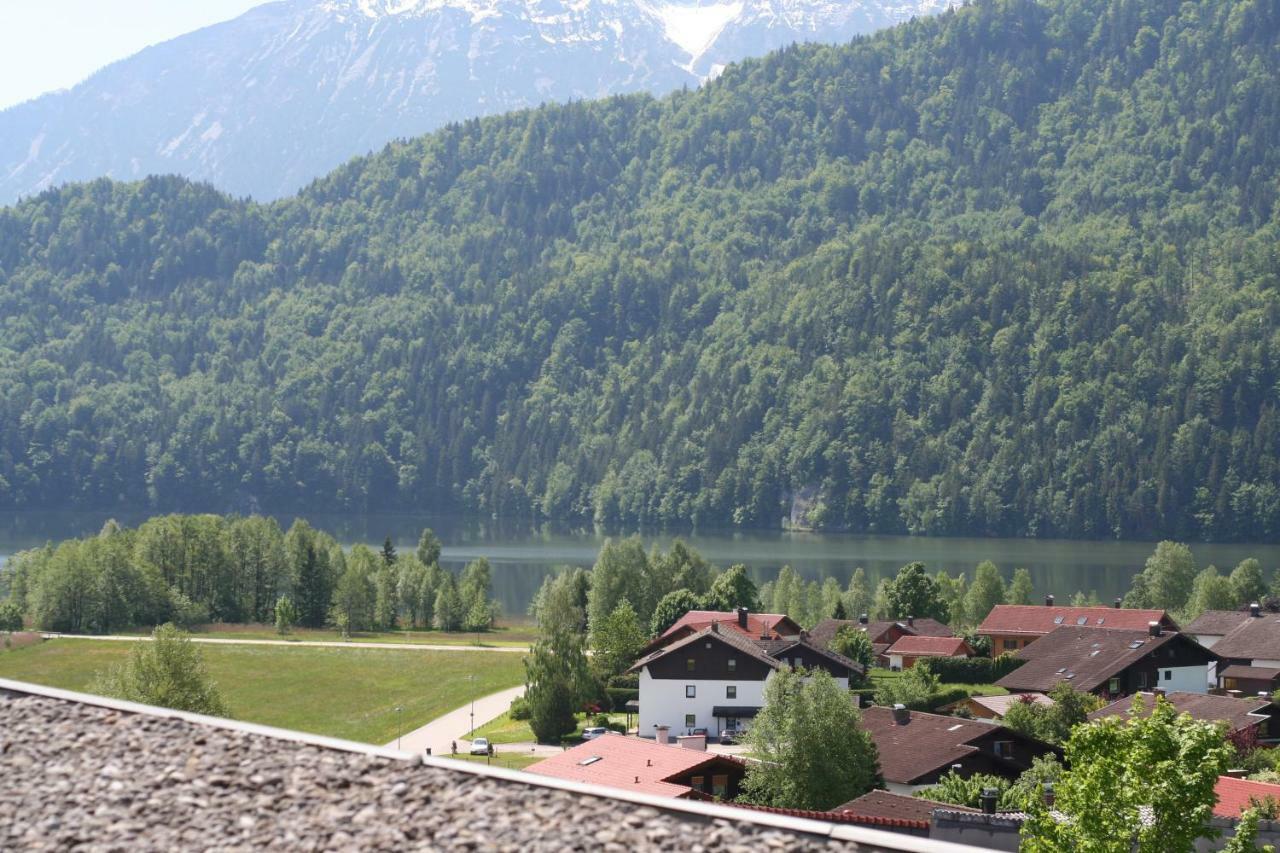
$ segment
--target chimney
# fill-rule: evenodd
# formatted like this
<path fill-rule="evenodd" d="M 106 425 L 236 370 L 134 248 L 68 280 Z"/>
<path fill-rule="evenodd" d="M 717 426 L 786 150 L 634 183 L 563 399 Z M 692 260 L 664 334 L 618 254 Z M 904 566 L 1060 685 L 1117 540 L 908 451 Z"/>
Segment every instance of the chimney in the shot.
<path fill-rule="evenodd" d="M 1122 606 L 1122 599 L 1119 595 L 1114 599 L 1113 606 L 1116 609 L 1120 609 Z"/>
<path fill-rule="evenodd" d="M 996 813 L 996 809 L 999 793 L 997 789 L 992 787 L 984 787 L 980 796 L 980 803 L 981 809 L 984 814 L 993 815 Z"/>
<path fill-rule="evenodd" d="M 1047 808 L 1052 809 L 1055 803 L 1056 798 L 1054 786 L 1054 782 L 1046 782 L 1043 787 L 1043 800 Z"/>
<path fill-rule="evenodd" d="M 716 634 L 720 633 L 719 622 L 715 622 L 713 621 L 710 626 L 711 633 L 716 633 Z"/>
<path fill-rule="evenodd" d="M 707 739 L 706 735 L 689 735 L 685 736 L 679 736 L 677 739 L 678 744 L 681 748 L 704 752 L 706 751 L 706 743 Z"/>
<path fill-rule="evenodd" d="M 1053 595 L 1051 594 L 1045 596 L 1045 606 L 1051 607 L 1054 606 L 1055 599 Z"/>
<path fill-rule="evenodd" d="M 669 732 L 670 727 L 666 725 L 656 725 L 656 737 L 657 743 L 665 745 L 669 744 L 670 740 Z"/>
<path fill-rule="evenodd" d="M 1250 604 L 1249 608 L 1250 616 L 1255 618 L 1260 616 L 1260 607 L 1259 603 L 1255 602 Z"/>
<path fill-rule="evenodd" d="M 914 615 L 908 615 L 906 619 L 906 623 L 908 627 L 914 627 Z"/>
<path fill-rule="evenodd" d="M 1159 621 L 1153 620 L 1148 623 L 1148 629 L 1150 637 L 1160 637 L 1163 633 L 1162 627 Z"/>
<path fill-rule="evenodd" d="M 864 626 L 868 624 L 868 613 L 861 613 L 858 619 L 858 623 Z"/>
<path fill-rule="evenodd" d="M 739 627 L 745 631 L 748 626 L 748 618 L 749 610 L 745 607 L 739 607 L 737 610 L 737 619 Z"/>
<path fill-rule="evenodd" d="M 910 712 L 903 703 L 896 703 L 892 709 L 893 718 L 896 725 L 907 725 L 910 721 Z"/>

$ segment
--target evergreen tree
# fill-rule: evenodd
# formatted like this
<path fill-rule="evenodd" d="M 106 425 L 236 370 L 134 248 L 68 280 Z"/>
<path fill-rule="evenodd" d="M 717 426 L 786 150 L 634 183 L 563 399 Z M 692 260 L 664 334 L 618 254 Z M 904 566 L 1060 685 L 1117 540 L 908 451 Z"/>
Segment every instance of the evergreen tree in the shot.
<path fill-rule="evenodd" d="M 381 557 L 386 566 L 391 566 L 397 561 L 397 552 L 391 537 L 387 535 L 384 540 Z"/>

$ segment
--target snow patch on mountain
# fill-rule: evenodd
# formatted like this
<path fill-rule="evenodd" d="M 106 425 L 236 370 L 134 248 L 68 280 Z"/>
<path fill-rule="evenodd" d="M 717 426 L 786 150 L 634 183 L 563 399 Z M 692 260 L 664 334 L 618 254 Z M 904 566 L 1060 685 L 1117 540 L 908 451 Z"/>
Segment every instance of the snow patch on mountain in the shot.
<path fill-rule="evenodd" d="M 743 1 L 699 6 L 689 6 L 677 4 L 666 4 L 649 7 L 661 22 L 666 37 L 691 56 L 688 69 L 692 72 L 693 65 L 715 41 L 726 26 L 741 15 L 744 7 Z"/>

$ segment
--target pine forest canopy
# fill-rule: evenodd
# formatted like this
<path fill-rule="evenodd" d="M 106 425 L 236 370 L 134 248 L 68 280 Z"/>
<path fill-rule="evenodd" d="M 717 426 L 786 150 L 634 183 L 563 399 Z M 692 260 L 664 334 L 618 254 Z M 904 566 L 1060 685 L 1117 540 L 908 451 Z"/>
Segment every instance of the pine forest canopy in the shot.
<path fill-rule="evenodd" d="M 173 509 L 266 505 L 282 510 L 468 509 L 511 516 L 775 526 L 793 511 L 817 527 L 910 533 L 1266 539 L 1280 534 L 1278 385 L 1280 252 L 1280 9 L 1265 0 L 986 0 L 838 47 L 802 46 L 734 66 L 701 90 L 563 105 L 468 122 L 352 162 L 287 201 L 258 206 L 176 178 L 69 185 L 0 211 L 0 508 L 140 506 Z"/>

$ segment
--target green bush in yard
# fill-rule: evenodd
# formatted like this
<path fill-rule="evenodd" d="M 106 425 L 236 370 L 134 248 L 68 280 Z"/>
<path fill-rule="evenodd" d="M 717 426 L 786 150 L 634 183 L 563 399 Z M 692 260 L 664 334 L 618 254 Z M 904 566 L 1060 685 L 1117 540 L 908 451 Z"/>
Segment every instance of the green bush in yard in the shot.
<path fill-rule="evenodd" d="M 1003 654 L 995 658 L 936 657 L 923 659 L 916 666 L 925 666 L 943 682 L 971 684 L 992 684 L 1022 665 L 1024 661 L 1010 654 Z"/>

